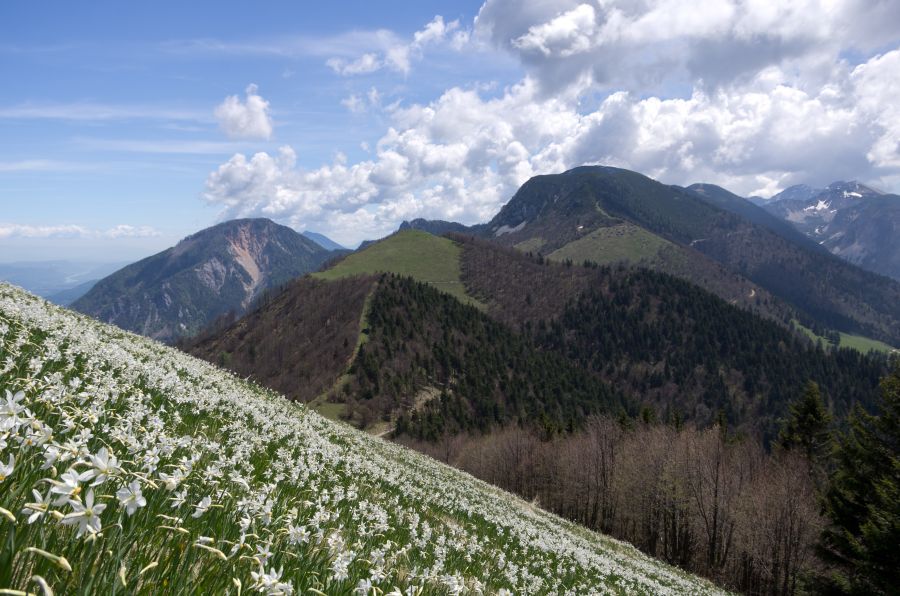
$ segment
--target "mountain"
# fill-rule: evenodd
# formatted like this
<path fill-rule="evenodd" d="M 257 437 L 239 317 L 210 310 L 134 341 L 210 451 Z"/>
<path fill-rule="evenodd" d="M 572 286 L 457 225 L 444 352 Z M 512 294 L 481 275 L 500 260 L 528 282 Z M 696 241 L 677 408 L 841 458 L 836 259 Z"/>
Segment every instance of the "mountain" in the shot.
<path fill-rule="evenodd" d="M 326 250 L 331 251 L 347 250 L 345 247 L 335 242 L 326 236 L 315 232 L 306 231 L 301 234 L 311 240 Z"/>
<path fill-rule="evenodd" d="M 239 591 L 275 594 L 343 594 L 400 591 L 404 594 L 496 593 L 655 593 L 726 594 L 709 582 L 643 554 L 629 544 L 574 525 L 525 501 L 432 459 L 326 419 L 279 396 L 166 346 L 82 317 L 0 283 L 0 351 L 13 374 L 0 375 L 0 391 L 20 416 L 8 426 L 9 475 L 0 496 L 5 525 L 15 521 L 15 540 L 0 540 L 0 561 L 30 556 L 27 566 L 3 565 L 5 593 L 32 591 L 37 571 L 44 594 L 107 594 L 141 586 L 151 593 L 225 594 Z M 73 502 L 93 507 L 88 524 L 81 515 L 72 526 L 58 522 L 74 508 L 55 500 L 28 510 L 32 490 L 46 492 L 43 445 L 27 439 L 35 429 L 48 430 L 64 419 L 82 454 L 111 465 Z M 73 459 L 56 462 L 65 478 L 87 468 Z M 37 524 L 25 523 L 31 513 L 47 515 Z M 23 545 L 38 545 L 50 551 L 27 552 Z"/>
<path fill-rule="evenodd" d="M 820 236 L 822 245 L 834 254 L 866 269 L 900 280 L 900 195 L 884 195 L 871 198 L 851 205 L 837 212 L 831 222 L 826 225 Z"/>
<path fill-rule="evenodd" d="M 854 181 L 850 182 L 839 181 L 831 184 L 824 189 L 813 189 L 807 186 L 791 187 L 773 197 L 765 204 L 765 209 L 780 218 L 789 222 L 802 232 L 819 241 L 827 235 L 826 228 L 839 211 L 874 197 L 881 197 L 883 193 Z"/>
<path fill-rule="evenodd" d="M 429 220 L 418 218 L 410 221 L 403 221 L 399 227 L 399 231 L 410 229 L 420 230 L 437 236 L 441 236 L 450 233 L 471 233 L 473 228 L 459 223 L 440 220 Z"/>
<path fill-rule="evenodd" d="M 772 223 L 756 223 L 746 215 L 722 208 L 706 195 L 678 187 L 664 185 L 638 173 L 610 167 L 592 166 L 577 168 L 561 174 L 535 177 L 526 183 L 487 225 L 488 234 L 496 241 L 555 259 L 634 262 L 671 273 L 697 284 L 730 301 L 777 319 L 791 316 L 791 309 L 804 321 L 900 345 L 900 283 L 866 271 L 819 250 L 784 230 L 771 230 Z M 763 216 L 756 211 L 752 217 L 761 222 Z"/>
<path fill-rule="evenodd" d="M 289 228 L 265 219 L 244 219 L 225 222 L 186 237 L 175 246 L 124 268 L 101 280 L 87 293 L 72 304 L 72 308 L 101 320 L 162 341 L 168 341 L 197 332 L 215 318 L 231 311 L 240 312 L 264 291 L 318 268 L 333 254 Z"/>
<path fill-rule="evenodd" d="M 80 284 L 72 288 L 61 290 L 46 297 L 49 301 L 62 306 L 67 306 L 83 296 L 100 280 L 94 279 Z"/>
<path fill-rule="evenodd" d="M 719 186 L 710 184 L 699 183 L 691 185 L 687 189 L 697 194 L 705 201 L 724 210 L 740 216 L 777 234 L 787 240 L 809 250 L 822 250 L 817 244 L 789 223 L 771 213 L 762 207 Z"/>
<path fill-rule="evenodd" d="M 836 182 L 823 189 L 811 189 L 802 187 L 810 192 L 798 192 L 792 187 L 777 195 L 764 206 L 766 210 L 790 223 L 815 242 L 836 255 L 867 270 L 900 280 L 900 196 L 887 194 L 856 182 Z"/>
<path fill-rule="evenodd" d="M 846 349 L 823 349 L 780 325 L 734 306 L 685 280 L 635 266 L 559 263 L 465 234 L 440 238 L 406 229 L 345 258 L 327 270 L 294 281 L 259 301 L 255 309 L 240 319 L 181 344 L 184 349 L 308 405 L 311 409 L 413 447 L 536 502 L 571 520 L 633 541 L 642 550 L 714 578 L 731 588 L 753 591 L 761 584 L 747 579 L 745 563 L 758 538 L 727 534 L 736 572 L 726 575 L 701 563 L 718 537 L 705 542 L 706 502 L 688 510 L 680 497 L 699 481 L 692 470 L 715 473 L 714 490 L 749 470 L 775 470 L 783 458 L 768 458 L 756 440 L 771 444 L 798 391 L 811 379 L 818 383 L 829 411 L 842 418 L 855 403 L 872 409 L 880 376 L 887 370 L 887 357 Z M 803 461 L 780 476 L 791 481 L 782 490 L 768 481 L 728 489 L 747 501 L 728 499 L 717 512 L 734 521 L 744 505 L 777 494 L 797 494 L 808 469 Z M 681 520 L 678 534 L 698 537 L 681 543 L 682 554 L 673 558 L 669 538 L 661 548 L 657 527 L 676 517 Z M 803 489 L 803 508 L 817 511 L 811 490 Z M 761 518 L 755 509 L 746 519 L 752 528 Z M 811 549 L 816 537 L 812 533 L 802 549 Z M 634 477 L 647 480 L 639 489 L 632 485 Z M 752 552 L 778 550 L 773 544 Z M 766 570 L 754 564 L 753 577 Z"/>
<path fill-rule="evenodd" d="M 438 238 L 417 230 L 398 233 L 319 274 L 295 281 L 232 324 L 210 330 L 181 345 L 190 352 L 363 427 L 394 428 L 394 434 L 433 441 L 447 433 L 484 432 L 513 423 L 577 429 L 589 414 L 625 412 L 635 416 L 641 407 L 651 408 L 662 418 L 675 416 L 705 426 L 723 413 L 734 427 L 771 439 L 794 391 L 811 377 L 821 384 L 836 412 L 845 412 L 853 402 L 869 404 L 885 360 L 851 350 L 823 351 L 789 330 L 731 305 L 712 294 L 667 274 L 623 267 L 577 266 L 551 262 L 468 236 Z"/>

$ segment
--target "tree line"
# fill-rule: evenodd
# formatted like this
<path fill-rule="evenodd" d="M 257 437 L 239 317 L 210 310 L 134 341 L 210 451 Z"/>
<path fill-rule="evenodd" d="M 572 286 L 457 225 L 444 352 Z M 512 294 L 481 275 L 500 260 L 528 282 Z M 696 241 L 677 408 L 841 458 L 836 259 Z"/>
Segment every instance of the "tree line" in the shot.
<path fill-rule="evenodd" d="M 537 427 L 512 426 L 488 435 L 445 437 L 440 441 L 406 443 L 572 520 L 631 543 L 647 553 L 714 580 L 725 587 L 751 594 L 897 594 L 900 578 L 900 367 L 882 381 L 875 415 L 854 407 L 843 430 L 837 430 L 816 383 L 809 383 L 792 405 L 772 450 L 766 451 L 758 440 L 732 435 L 720 424 L 706 429 L 601 416 L 591 418 L 579 432 L 547 438 Z"/>

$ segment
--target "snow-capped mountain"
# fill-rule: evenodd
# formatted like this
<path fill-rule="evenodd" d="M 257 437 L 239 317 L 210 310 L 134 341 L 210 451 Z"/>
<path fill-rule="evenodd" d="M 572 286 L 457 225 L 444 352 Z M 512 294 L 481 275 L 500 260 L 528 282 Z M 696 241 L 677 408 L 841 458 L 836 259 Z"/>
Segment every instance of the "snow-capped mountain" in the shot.
<path fill-rule="evenodd" d="M 789 222 L 834 254 L 872 271 L 900 279 L 900 196 L 887 194 L 855 181 L 838 181 L 821 190 L 805 185 L 791 186 L 761 205 L 769 212 Z"/>

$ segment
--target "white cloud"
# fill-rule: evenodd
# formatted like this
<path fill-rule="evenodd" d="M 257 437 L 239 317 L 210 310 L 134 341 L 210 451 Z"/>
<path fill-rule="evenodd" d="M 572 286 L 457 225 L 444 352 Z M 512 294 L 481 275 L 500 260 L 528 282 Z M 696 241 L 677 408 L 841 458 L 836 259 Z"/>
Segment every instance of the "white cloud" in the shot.
<path fill-rule="evenodd" d="M 106 230 L 94 230 L 78 225 L 45 225 L 39 226 L 16 224 L 0 223 L 0 239 L 23 238 L 31 239 L 38 238 L 105 238 L 109 239 L 157 237 L 161 234 L 151 226 L 133 226 L 125 224 L 121 224 Z"/>
<path fill-rule="evenodd" d="M 270 139 L 273 131 L 273 124 L 269 111 L 269 103 L 257 93 L 258 89 L 255 84 L 250 84 L 246 89 L 246 97 L 243 104 L 238 96 L 229 96 L 215 109 L 214 114 L 221 128 L 229 138 L 242 139 Z"/>
<path fill-rule="evenodd" d="M 169 139 L 161 140 L 79 138 L 74 139 L 75 143 L 83 148 L 104 151 L 162 154 L 172 154 L 219 155 L 241 150 L 247 147 L 247 143 L 214 141 Z"/>
<path fill-rule="evenodd" d="M 75 225 L 41 226 L 37 226 L 13 224 L 6 224 L 0 223 L 0 239 L 15 238 L 81 237 L 89 233 L 87 229 L 83 227 Z"/>
<path fill-rule="evenodd" d="M 432 217 L 473 223 L 488 220 L 525 180 L 536 174 L 559 172 L 582 164 L 599 163 L 631 168 L 670 183 L 714 182 L 746 194 L 767 192 L 795 182 L 861 177 L 872 182 L 900 173 L 896 148 L 900 135 L 895 102 L 900 49 L 853 68 L 836 69 L 833 81 L 811 92 L 788 85 L 789 75 L 768 68 L 742 86 L 709 91 L 699 88 L 686 98 L 641 98 L 626 92 L 612 93 L 593 110 L 582 111 L 577 94 L 546 97 L 537 81 L 527 78 L 495 98 L 485 99 L 474 89 L 451 88 L 433 102 L 388 110 L 392 125 L 376 145 L 373 157 L 350 166 L 340 161 L 307 171 L 297 167 L 294 151 L 286 146 L 277 154 L 236 155 L 209 176 L 205 196 L 210 203 L 223 205 L 228 216 L 257 214 L 284 219 L 299 227 L 312 227 L 341 235 L 340 222 L 355 222 L 340 240 L 351 242 L 388 231 L 406 217 Z"/>
<path fill-rule="evenodd" d="M 714 87 L 751 77 L 768 66 L 779 66 L 786 72 L 792 68 L 805 77 L 814 76 L 823 65 L 832 65 L 845 50 L 869 52 L 897 42 L 900 3 L 877 0 L 788 0 L 781 2 L 764 2 L 757 0 L 714 0 L 703 3 L 702 11 L 693 0 L 606 0 L 602 2 L 511 0 L 486 0 L 475 22 L 476 37 L 516 55 L 544 88 L 544 93 L 556 93 L 565 86 L 589 81 L 606 90 L 627 90 L 641 93 L 665 89 L 668 83 L 702 81 L 705 86 Z"/>
<path fill-rule="evenodd" d="M 367 53 L 354 60 L 348 60 L 341 58 L 331 58 L 325 63 L 337 73 L 345 76 L 349 76 L 370 73 L 380 69 L 385 63 L 373 53 Z"/>
<path fill-rule="evenodd" d="M 92 170 L 97 169 L 97 165 L 80 162 L 71 162 L 55 160 L 40 159 L 24 160 L 0 162 L 0 172 L 64 172 Z"/>
<path fill-rule="evenodd" d="M 350 112 L 356 114 L 361 114 L 373 109 L 381 108 L 381 94 L 376 87 L 371 87 L 369 91 L 364 95 L 354 93 L 339 102 Z"/>
<path fill-rule="evenodd" d="M 423 216 L 473 223 L 489 220 L 522 183 L 533 175 L 560 172 L 579 165 L 599 163 L 634 169 L 669 183 L 713 182 L 744 194 L 770 194 L 794 182 L 824 184 L 839 178 L 856 178 L 896 191 L 900 177 L 900 49 L 859 59 L 856 66 L 841 56 L 893 40 L 889 47 L 900 45 L 900 33 L 880 21 L 900 17 L 900 9 L 861 0 L 834 0 L 829 9 L 816 0 L 772 4 L 745 0 L 718 0 L 698 12 L 679 0 L 647 0 L 643 2 L 519 2 L 487 0 L 466 43 L 498 45 L 520 59 L 528 74 L 519 82 L 500 91 L 479 85 L 448 89 L 430 103 L 395 103 L 378 110 L 379 118 L 389 118 L 389 128 L 375 144 L 364 143 L 365 159 L 349 165 L 343 158 L 311 170 L 298 167 L 293 149 L 285 146 L 276 154 L 236 155 L 207 177 L 205 199 L 223 208 L 223 216 L 262 215 L 330 233 L 346 244 L 387 233 L 403 219 Z M 416 57 L 415 44 L 450 42 L 456 33 L 468 33 L 436 19 L 400 47 Z M 363 112 L 381 104 L 375 89 L 367 97 L 355 93 L 342 102 L 351 111 Z M 386 67 L 389 47 L 380 49 L 376 58 Z"/>
<path fill-rule="evenodd" d="M 157 237 L 161 233 L 151 226 L 134 226 L 126 224 L 120 224 L 116 226 L 100 233 L 104 237 L 112 239 L 125 238 L 140 238 Z"/>
<path fill-rule="evenodd" d="M 375 47 L 354 58 L 346 56 L 332 57 L 326 61 L 326 65 L 339 74 L 345 76 L 368 74 L 385 68 L 405 75 L 410 72 L 413 58 L 419 58 L 427 46 L 440 44 L 449 41 L 451 47 L 458 50 L 468 41 L 468 33 L 459 30 L 459 20 L 445 23 L 443 16 L 437 15 L 422 29 L 415 32 L 410 42 L 402 42 L 392 33 L 384 32 L 371 40 Z"/>
<path fill-rule="evenodd" d="M 121 105 L 94 103 L 25 103 L 11 106 L 0 107 L 0 119 L 40 120 L 103 121 L 151 119 L 159 120 L 186 121 L 184 120 L 200 121 L 209 120 L 208 114 L 187 109 L 170 108 L 150 105 Z"/>

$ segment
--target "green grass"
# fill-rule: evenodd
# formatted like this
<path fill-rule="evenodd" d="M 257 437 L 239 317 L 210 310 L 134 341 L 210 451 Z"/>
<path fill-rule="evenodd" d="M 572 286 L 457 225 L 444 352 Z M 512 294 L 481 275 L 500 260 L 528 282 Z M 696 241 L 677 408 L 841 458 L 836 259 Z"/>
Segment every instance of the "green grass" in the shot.
<path fill-rule="evenodd" d="M 346 404 L 315 400 L 309 403 L 309 407 L 322 416 L 330 420 L 338 421 L 342 420 L 347 408 Z"/>
<path fill-rule="evenodd" d="M 540 250 L 540 248 L 546 244 L 546 242 L 543 238 L 538 236 L 518 243 L 514 245 L 515 248 L 523 252 L 534 252 Z"/>
<path fill-rule="evenodd" d="M 468 295 L 462 282 L 460 264 L 461 248 L 452 240 L 417 230 L 404 230 L 347 257 L 328 270 L 312 274 L 317 278 L 330 280 L 357 275 L 387 272 L 412 277 L 418 281 L 428 283 L 465 303 L 480 306 L 480 302 Z"/>
<path fill-rule="evenodd" d="M 548 258 L 558 261 L 570 260 L 577 263 L 587 260 L 602 264 L 621 262 L 635 262 L 654 259 L 660 250 L 669 244 L 666 240 L 630 223 L 623 223 L 612 226 L 599 228 L 551 253 Z"/>
<path fill-rule="evenodd" d="M 874 351 L 886 353 L 896 352 L 898 350 L 883 342 L 866 337 L 839 332 L 840 338 L 839 347 L 851 348 L 863 353 Z M 815 341 L 821 340 L 824 344 L 828 345 L 828 339 L 815 334 L 812 330 L 802 325 L 795 319 L 793 323 L 803 334 Z"/>

